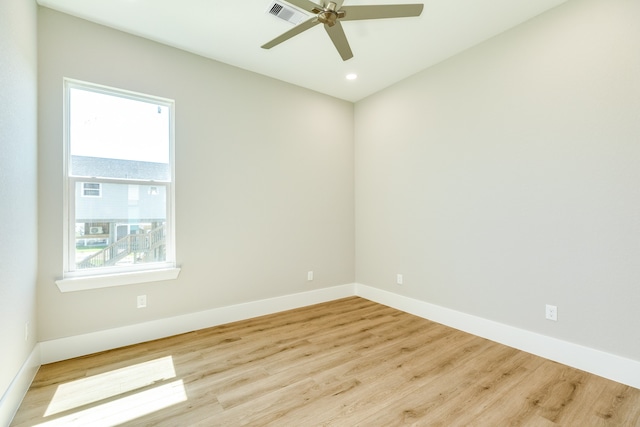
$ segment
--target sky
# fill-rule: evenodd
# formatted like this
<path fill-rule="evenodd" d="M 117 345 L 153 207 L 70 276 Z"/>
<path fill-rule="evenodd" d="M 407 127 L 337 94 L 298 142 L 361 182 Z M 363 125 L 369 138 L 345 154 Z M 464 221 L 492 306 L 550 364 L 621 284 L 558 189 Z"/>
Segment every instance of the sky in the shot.
<path fill-rule="evenodd" d="M 168 106 L 105 94 L 77 88 L 70 88 L 69 97 L 70 113 L 69 118 L 70 154 L 74 155 L 143 161 L 161 163 L 169 163 L 170 119 L 170 110 Z"/>

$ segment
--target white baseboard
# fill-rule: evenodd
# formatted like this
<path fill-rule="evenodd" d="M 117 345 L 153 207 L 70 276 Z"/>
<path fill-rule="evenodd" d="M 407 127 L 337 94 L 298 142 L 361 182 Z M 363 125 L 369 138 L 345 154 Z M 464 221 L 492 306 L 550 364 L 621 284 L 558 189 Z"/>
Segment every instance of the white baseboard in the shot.
<path fill-rule="evenodd" d="M 5 393 L 0 400 L 0 426 L 8 426 L 15 415 L 37 372 L 41 364 L 41 357 L 39 343 L 34 348 Z"/>
<path fill-rule="evenodd" d="M 355 284 L 355 291 L 356 295 L 447 326 L 515 348 L 624 384 L 640 389 L 640 361 L 629 359 L 594 349 L 525 330 L 489 320 L 375 288 L 360 284 Z"/>
<path fill-rule="evenodd" d="M 229 306 L 92 333 L 40 342 L 40 361 L 44 364 L 197 330 L 246 319 L 356 295 L 457 329 L 573 367 L 640 389 L 640 361 L 633 360 L 475 316 L 361 284 L 349 284 Z"/>
<path fill-rule="evenodd" d="M 320 289 L 229 306 L 136 324 L 128 326 L 46 341 L 40 342 L 40 348 L 43 364 L 59 361 L 107 350 L 157 339 L 237 321 L 343 298 L 354 295 L 354 283 L 333 287 Z"/>

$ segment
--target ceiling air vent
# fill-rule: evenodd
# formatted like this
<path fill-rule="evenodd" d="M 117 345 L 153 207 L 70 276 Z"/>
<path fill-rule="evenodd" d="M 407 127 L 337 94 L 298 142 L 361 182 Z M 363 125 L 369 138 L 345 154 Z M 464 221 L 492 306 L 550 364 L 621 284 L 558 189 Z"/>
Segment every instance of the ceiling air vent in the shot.
<path fill-rule="evenodd" d="M 270 3 L 267 9 L 267 13 L 271 14 L 292 24 L 296 25 L 308 18 L 308 15 L 280 1 L 277 1 Z"/>

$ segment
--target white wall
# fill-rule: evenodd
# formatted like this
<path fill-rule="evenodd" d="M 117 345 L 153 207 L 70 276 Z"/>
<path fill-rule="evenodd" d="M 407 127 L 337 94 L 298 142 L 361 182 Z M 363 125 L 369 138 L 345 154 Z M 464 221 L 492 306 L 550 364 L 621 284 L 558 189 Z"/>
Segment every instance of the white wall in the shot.
<path fill-rule="evenodd" d="M 0 426 L 6 416 L 4 409 L 8 389 L 35 346 L 36 338 L 35 332 L 37 246 L 37 186 L 37 138 L 36 122 L 37 102 L 37 19 L 35 2 L 20 0 L 3 0 L 0 4 L 0 259 L 0 398 Z M 29 338 L 25 340 L 25 325 L 28 321 L 31 330 Z"/>
<path fill-rule="evenodd" d="M 39 275 L 38 281 L 40 341 L 78 335 L 268 298 L 354 282 L 353 105 L 348 103 L 40 7 L 39 24 L 40 146 L 40 190 Z M 176 103 L 176 180 L 177 260 L 182 269 L 178 280 L 61 294 L 53 281 L 62 276 L 62 78 L 67 77 L 174 99 Z M 320 118 L 333 124 L 330 139 L 313 124 Z M 148 308 L 136 309 L 136 295 L 147 294 Z M 308 270 L 315 271 L 314 281 L 306 282 Z"/>
<path fill-rule="evenodd" d="M 640 25 L 640 1 L 573 0 L 495 38 L 356 104 L 355 116 L 356 202 L 356 282 L 640 361 L 640 287 Z M 558 322 L 545 321 L 544 308 L 546 303 L 558 305 Z M 395 285 L 397 272 L 404 274 L 404 286 Z"/>

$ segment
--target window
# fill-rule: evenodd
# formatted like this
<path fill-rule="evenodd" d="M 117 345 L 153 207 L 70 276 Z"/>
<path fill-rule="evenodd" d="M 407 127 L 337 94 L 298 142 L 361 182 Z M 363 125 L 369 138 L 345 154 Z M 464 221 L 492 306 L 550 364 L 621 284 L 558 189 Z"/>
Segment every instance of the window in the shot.
<path fill-rule="evenodd" d="M 67 197 L 65 217 L 65 279 L 114 275 L 121 273 L 142 272 L 175 268 L 173 209 L 173 126 L 174 102 L 169 100 L 71 80 L 65 80 L 65 173 Z"/>
<path fill-rule="evenodd" d="M 100 197 L 101 195 L 101 183 L 83 183 L 82 186 L 82 196 L 85 197 Z"/>

